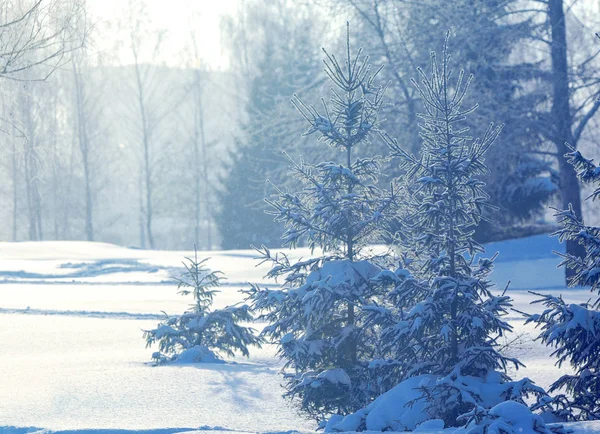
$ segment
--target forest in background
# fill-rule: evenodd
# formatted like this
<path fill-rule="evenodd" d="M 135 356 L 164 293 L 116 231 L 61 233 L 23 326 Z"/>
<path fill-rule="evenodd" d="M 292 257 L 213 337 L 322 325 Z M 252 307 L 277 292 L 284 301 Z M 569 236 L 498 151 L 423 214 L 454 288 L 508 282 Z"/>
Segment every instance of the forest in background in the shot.
<path fill-rule="evenodd" d="M 8 70 L 3 56 L 2 109 L 3 146 L 0 191 L 3 240 L 93 240 L 146 248 L 181 249 L 196 244 L 199 249 L 246 248 L 251 244 L 279 247 L 282 230 L 268 213 L 265 199 L 275 192 L 267 180 L 284 188 L 290 184 L 284 151 L 293 158 L 332 159 L 334 153 L 302 135 L 305 126 L 290 101 L 294 93 L 310 101 L 326 92 L 320 46 L 343 48 L 346 21 L 350 21 L 352 42 L 370 54 L 372 65 L 386 65 L 380 76 L 389 83 L 388 102 L 382 109 L 386 132 L 415 153 L 420 146 L 417 112 L 422 112 L 422 101 L 410 82 L 419 67 L 427 68 L 430 51 L 440 49 L 446 30 L 450 30 L 454 64 L 475 74 L 474 91 L 479 107 L 472 120 L 473 136 L 482 135 L 480 118 L 506 124 L 501 135 L 485 160 L 490 167 L 486 189 L 497 208 L 477 233 L 481 242 L 553 230 L 554 224 L 547 206 L 583 203 L 574 171 L 563 159 L 565 141 L 582 149 L 598 149 L 598 74 L 600 45 L 594 36 L 600 16 L 597 2 L 466 0 L 455 1 L 361 0 L 249 0 L 239 3 L 238 10 L 221 21 L 222 43 L 230 58 L 227 70 L 213 70 L 198 57 L 198 47 L 206 43 L 190 23 L 190 41 L 172 56 L 180 65 L 164 64 L 163 42 L 169 31 L 149 31 L 150 20 L 141 1 L 128 2 L 128 11 L 117 24 L 87 14 L 85 1 L 53 0 L 46 7 L 53 12 L 52 25 L 70 30 L 62 40 L 64 50 L 57 62 L 17 71 Z M 123 63 L 98 48 L 97 42 L 110 36 L 116 26 L 124 36 L 118 47 L 129 51 L 134 62 Z M 381 185 L 402 173 L 391 162 L 384 167 Z M 383 155 L 388 154 L 385 143 L 375 143 Z M 592 220 L 594 211 L 584 206 L 583 214 Z M 52 54 L 52 47 L 42 46 L 38 51 Z M 23 10 L 38 3 L 22 1 Z M 15 13 L 5 5 L 2 14 Z"/>

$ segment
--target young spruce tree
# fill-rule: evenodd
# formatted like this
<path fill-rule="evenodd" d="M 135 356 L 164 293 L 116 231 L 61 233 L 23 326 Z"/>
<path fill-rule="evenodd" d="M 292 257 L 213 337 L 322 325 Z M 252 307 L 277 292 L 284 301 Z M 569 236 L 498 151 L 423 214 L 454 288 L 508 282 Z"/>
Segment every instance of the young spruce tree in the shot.
<path fill-rule="evenodd" d="M 446 38 L 441 65 L 432 53 L 430 76 L 420 70 L 422 85 L 412 80 L 423 100 L 425 111 L 421 116 L 422 151 L 418 157 L 407 152 L 394 141 L 389 140 L 393 156 L 397 158 L 404 173 L 407 191 L 405 215 L 401 218 L 398 239 L 402 260 L 399 268 L 393 272 L 382 273 L 377 279 L 384 287 L 392 288 L 389 294 L 395 308 L 372 307 L 369 320 L 382 326 L 382 342 L 385 358 L 372 365 L 379 370 L 382 380 L 393 385 L 412 377 L 423 375 L 430 380 L 420 384 L 421 396 L 417 401 L 424 402 L 429 419 L 442 419 L 447 427 L 464 425 L 466 420 L 460 416 L 476 409 L 483 411 L 505 400 L 522 401 L 522 395 L 529 392 L 544 393 L 527 379 L 512 382 L 507 373 L 509 364 L 519 368 L 520 362 L 499 352 L 497 340 L 512 328 L 502 317 L 512 305 L 509 296 L 492 294 L 493 286 L 488 278 L 493 266 L 493 259 L 481 258 L 484 248 L 474 240 L 474 232 L 482 217 L 482 211 L 487 205 L 487 198 L 481 178 L 486 172 L 484 154 L 498 136 L 502 127 L 491 124 L 482 138 L 474 139 L 469 136 L 465 120 L 477 107 L 464 108 L 462 104 L 472 79 L 461 71 L 456 79 L 451 78 Z"/>
<path fill-rule="evenodd" d="M 279 344 L 279 354 L 285 362 L 286 396 L 299 399 L 301 409 L 319 421 L 331 414 L 345 414 L 363 406 L 372 399 L 368 364 L 377 348 L 376 329 L 366 325 L 361 307 L 376 300 L 378 296 L 370 280 L 382 270 L 365 248 L 368 242 L 380 241 L 387 219 L 393 215 L 396 198 L 395 188 L 383 191 L 376 187 L 379 166 L 377 158 L 356 158 L 352 152 L 359 146 L 369 146 L 371 138 L 380 134 L 378 116 L 385 88 L 374 86 L 374 79 L 380 69 L 372 73 L 367 58 L 361 58 L 361 51 L 351 58 L 348 38 L 344 64 L 325 51 L 325 72 L 334 87 L 329 104 L 323 101 L 322 112 L 295 97 L 292 102 L 309 124 L 307 135 L 316 134 L 323 143 L 340 149 L 340 161 L 315 164 L 292 162 L 292 168 L 303 187 L 297 192 L 278 191 L 271 201 L 275 218 L 285 224 L 284 244 L 293 247 L 303 240 L 312 249 L 322 249 L 321 255 L 308 260 L 293 262 L 284 254 L 273 255 L 264 246 L 260 251 L 265 261 L 273 263 L 268 278 L 284 278 L 280 289 L 272 290 L 255 286 L 248 292 L 254 308 L 262 313 L 258 319 L 269 323 L 262 334 Z"/>
<path fill-rule="evenodd" d="M 180 315 L 169 316 L 165 312 L 165 319 L 154 329 L 143 331 L 148 348 L 157 342 L 160 350 L 152 354 L 152 358 L 157 365 L 173 362 L 221 362 L 219 353 L 232 357 L 237 351 L 248 358 L 248 346 L 260 346 L 262 339 L 256 336 L 253 329 L 239 324 L 241 322 L 251 322 L 253 318 L 247 305 L 231 306 L 216 310 L 210 310 L 213 300 L 221 281 L 221 273 L 212 271 L 206 268 L 205 263 L 208 259 L 198 260 L 196 251 L 194 258 L 187 258 L 184 263 L 185 271 L 181 277 L 177 279 L 179 292 L 183 296 L 192 295 L 194 300 L 187 311 Z"/>
<path fill-rule="evenodd" d="M 568 395 L 561 394 L 554 397 L 553 402 L 556 414 L 564 420 L 600 420 L 600 227 L 589 226 L 570 208 L 556 213 L 561 227 L 555 234 L 562 241 L 574 241 L 585 247 L 585 257 L 580 257 L 569 254 L 558 254 L 564 258 L 560 265 L 567 267 L 572 270 L 573 274 L 569 281 L 569 286 L 589 286 L 593 292 L 599 295 L 594 302 L 579 304 L 568 304 L 560 297 L 544 295 L 533 303 L 542 303 L 548 308 L 541 314 L 531 315 L 528 320 L 541 327 L 540 341 L 555 348 L 554 355 L 558 357 L 557 364 L 569 363 L 575 371 L 573 375 L 564 375 L 551 385 L 549 392 L 565 389 Z M 600 168 L 591 161 L 583 157 L 579 151 L 574 150 L 566 156 L 574 167 L 581 181 L 595 184 L 595 190 L 587 199 L 600 199 Z"/>

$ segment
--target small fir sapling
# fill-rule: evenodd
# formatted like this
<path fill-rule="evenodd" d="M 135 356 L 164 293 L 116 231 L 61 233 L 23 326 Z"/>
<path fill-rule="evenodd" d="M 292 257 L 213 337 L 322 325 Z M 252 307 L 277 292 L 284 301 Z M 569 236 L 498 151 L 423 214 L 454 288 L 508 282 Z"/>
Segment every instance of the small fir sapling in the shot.
<path fill-rule="evenodd" d="M 581 257 L 555 252 L 563 258 L 560 265 L 571 269 L 575 272 L 569 281 L 569 286 L 589 286 L 592 292 L 597 294 L 597 300 L 582 304 L 569 304 L 560 296 L 536 294 L 541 297 L 533 303 L 541 303 L 547 307 L 542 313 L 529 316 L 528 321 L 534 323 L 542 329 L 538 338 L 547 345 L 555 348 L 553 353 L 558 359 L 558 367 L 567 362 L 574 370 L 574 375 L 564 375 L 551 385 L 549 391 L 553 392 L 563 390 L 568 393 L 555 395 L 550 402 L 556 415 L 565 420 L 596 420 L 600 418 L 600 309 L 600 227 L 586 225 L 570 206 L 567 210 L 557 210 L 558 222 L 561 228 L 555 234 L 561 241 L 572 240 L 581 244 L 585 249 L 585 255 Z M 577 172 L 579 178 L 582 182 L 594 184 L 595 189 L 587 199 L 594 200 L 600 198 L 600 168 L 591 160 L 585 158 L 579 151 L 573 149 L 566 156 Z"/>
<path fill-rule="evenodd" d="M 194 258 L 187 258 L 183 263 L 185 270 L 181 277 L 177 278 L 179 294 L 186 296 L 192 295 L 193 301 L 186 312 L 180 315 L 169 315 L 164 312 L 165 318 L 156 328 L 144 331 L 147 348 L 158 342 L 159 351 L 153 353 L 152 358 L 156 365 L 174 362 L 184 363 L 203 362 L 222 362 L 221 355 L 233 357 L 236 352 L 248 358 L 249 354 L 248 346 L 260 347 L 262 339 L 256 335 L 252 328 L 240 325 L 244 322 L 251 322 L 253 318 L 247 305 L 229 306 L 222 309 L 211 310 L 213 299 L 222 280 L 220 271 L 210 271 L 206 266 L 207 259 L 199 260 L 195 251 Z"/>
<path fill-rule="evenodd" d="M 325 51 L 325 72 L 333 87 L 330 103 L 322 100 L 323 108 L 319 110 L 294 96 L 293 103 L 309 125 L 308 135 L 316 135 L 325 144 L 339 149 L 340 161 L 313 164 L 292 161 L 292 168 L 302 187 L 297 192 L 290 192 L 275 188 L 276 193 L 268 202 L 272 207 L 275 219 L 285 224 L 284 245 L 293 247 L 302 242 L 322 253 L 308 260 L 293 261 L 283 253 L 273 254 L 265 247 L 258 249 L 264 261 L 273 264 L 267 277 L 283 279 L 280 289 L 270 289 L 254 286 L 248 291 L 253 308 L 261 313 L 258 319 L 270 323 L 261 334 L 279 345 L 279 355 L 285 362 L 284 372 L 286 396 L 295 399 L 301 409 L 317 420 L 322 420 L 332 414 L 345 414 L 367 404 L 374 396 L 368 364 L 378 348 L 377 329 L 365 323 L 362 306 L 373 303 L 379 296 L 370 280 L 382 270 L 366 247 L 370 242 L 380 242 L 388 220 L 395 214 L 397 195 L 395 185 L 385 192 L 376 186 L 380 163 L 377 158 L 356 158 L 352 152 L 357 146 L 366 147 L 380 135 L 378 115 L 383 100 L 384 88 L 375 85 L 374 80 L 380 70 L 372 72 L 367 58 L 362 58 L 361 51 L 351 58 L 349 38 L 344 63 Z"/>

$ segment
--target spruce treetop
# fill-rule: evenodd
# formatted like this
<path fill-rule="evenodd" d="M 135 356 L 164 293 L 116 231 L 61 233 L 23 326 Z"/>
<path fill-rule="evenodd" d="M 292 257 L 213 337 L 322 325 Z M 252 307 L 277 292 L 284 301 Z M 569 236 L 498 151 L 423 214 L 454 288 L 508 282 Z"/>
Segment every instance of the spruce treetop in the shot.
<path fill-rule="evenodd" d="M 348 35 L 345 65 L 340 64 L 336 57 L 325 50 L 325 72 L 333 86 L 329 104 L 322 99 L 322 111 L 306 103 L 296 95 L 291 101 L 310 125 L 305 135 L 318 134 L 318 139 L 346 153 L 342 162 L 307 163 L 302 159 L 298 162 L 290 160 L 295 174 L 304 187 L 296 193 L 285 192 L 275 187 L 277 197 L 266 201 L 272 206 L 275 219 L 285 223 L 286 229 L 283 238 L 283 245 L 294 247 L 303 237 L 311 248 L 319 247 L 327 251 L 335 251 L 352 260 L 366 243 L 377 239 L 383 229 L 384 215 L 391 213 L 396 197 L 396 187 L 392 185 L 389 193 L 384 193 L 374 185 L 379 175 L 380 166 L 378 157 L 353 158 L 352 151 L 356 146 L 369 144 L 373 136 L 380 136 L 378 113 L 382 105 L 385 87 L 375 85 L 374 81 L 381 68 L 372 73 L 368 56 L 363 58 L 361 49 L 353 58 L 350 52 L 350 44 Z"/>
<path fill-rule="evenodd" d="M 477 109 L 477 105 L 463 109 L 463 103 L 473 77 L 469 75 L 465 80 L 465 72 L 461 70 L 456 80 L 451 80 L 452 72 L 449 68 L 448 34 L 444 42 L 442 62 L 439 66 L 435 53 L 431 53 L 431 76 L 419 68 L 422 83 L 412 80 L 423 100 L 425 112 L 420 114 L 422 146 L 420 156 L 415 156 L 407 152 L 393 140 L 389 140 L 393 156 L 398 158 L 399 164 L 409 182 L 416 181 L 409 187 L 412 191 L 409 209 L 413 210 L 412 216 L 404 220 L 406 224 L 399 233 L 401 243 L 409 233 L 419 233 L 417 243 L 426 247 L 427 251 L 437 252 L 440 267 L 447 267 L 450 273 L 462 272 L 469 273 L 469 262 L 464 252 L 471 256 L 484 250 L 473 238 L 475 228 L 483 218 L 482 213 L 483 209 L 490 206 L 487 202 L 488 196 L 483 188 L 485 184 L 479 178 L 487 172 L 484 159 L 485 153 L 501 132 L 503 125 L 490 124 L 483 137 L 474 139 L 469 134 L 469 128 L 464 125 L 467 116 Z"/>

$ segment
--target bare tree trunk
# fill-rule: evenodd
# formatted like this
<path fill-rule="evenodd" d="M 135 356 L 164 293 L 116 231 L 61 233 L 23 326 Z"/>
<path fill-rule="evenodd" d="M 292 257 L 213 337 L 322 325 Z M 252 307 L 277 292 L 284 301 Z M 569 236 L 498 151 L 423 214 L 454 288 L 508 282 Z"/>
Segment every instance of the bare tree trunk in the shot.
<path fill-rule="evenodd" d="M 31 98 L 29 94 L 30 86 L 26 84 L 23 89 L 21 101 L 22 105 L 23 120 L 25 129 L 25 136 L 24 145 L 25 149 L 24 162 L 29 222 L 29 236 L 30 240 L 41 240 L 41 217 L 39 189 L 38 158 L 36 147 L 35 132 L 35 127 L 32 115 Z"/>
<path fill-rule="evenodd" d="M 553 85 L 553 99 L 552 112 L 555 130 L 554 135 L 559 158 L 560 185 L 563 209 L 567 209 L 570 203 L 577 216 L 582 217 L 580 186 L 574 169 L 563 156 L 569 151 L 567 144 L 576 145 L 572 129 L 573 122 L 570 105 L 570 98 L 567 53 L 566 26 L 563 5 L 563 0 L 548 0 L 552 39 L 551 50 Z M 566 249 L 569 254 L 580 256 L 584 254 L 583 246 L 574 241 L 567 241 Z M 573 275 L 573 270 L 566 268 L 566 279 Z"/>
<path fill-rule="evenodd" d="M 138 185 L 140 194 L 139 195 L 139 218 L 140 240 L 140 247 L 145 250 L 146 247 L 146 234 L 144 222 L 145 218 L 144 202 L 143 195 L 143 177 L 140 172 L 138 179 Z"/>
<path fill-rule="evenodd" d="M 199 247 L 200 230 L 201 196 L 200 192 L 201 186 L 200 159 L 200 136 L 204 134 L 200 125 L 202 118 L 199 105 L 200 103 L 199 75 L 196 71 L 195 76 L 194 88 L 195 100 L 194 109 L 195 109 L 193 150 L 194 160 L 193 170 L 194 174 L 194 234 L 195 246 Z"/>
<path fill-rule="evenodd" d="M 146 192 L 146 227 L 149 245 L 150 249 L 154 249 L 154 239 L 152 231 L 152 219 L 153 215 L 152 200 L 152 191 L 151 172 L 149 160 L 149 154 L 148 145 L 145 141 L 144 152 L 144 166 L 145 170 Z"/>
<path fill-rule="evenodd" d="M 154 239 L 152 231 L 152 219 L 153 215 L 152 198 L 152 170 L 150 162 L 150 126 L 147 119 L 144 95 L 144 87 L 142 81 L 141 73 L 137 59 L 137 55 L 134 51 L 135 61 L 135 67 L 137 91 L 138 103 L 140 112 L 141 120 L 143 155 L 143 179 L 145 183 L 145 225 L 150 249 L 154 249 Z"/>
<path fill-rule="evenodd" d="M 211 225 L 212 221 L 210 207 L 210 197 L 208 169 L 208 145 L 206 141 L 204 124 L 203 97 L 204 85 L 200 70 L 197 66 L 194 70 L 193 90 L 194 128 L 194 177 L 195 193 L 194 214 L 195 237 L 196 245 L 199 245 L 200 231 L 200 225 L 203 219 L 206 226 L 206 246 L 207 250 L 212 250 L 212 236 Z M 196 36 L 192 29 L 191 37 L 194 53 L 194 59 L 200 58 L 198 48 Z"/>
<path fill-rule="evenodd" d="M 85 227 L 87 239 L 89 241 L 93 241 L 94 239 L 93 219 L 92 198 L 90 182 L 89 166 L 87 153 L 83 163 L 85 179 L 85 183 L 86 213 L 86 227 Z"/>
<path fill-rule="evenodd" d="M 60 239 L 59 219 L 61 214 L 62 205 L 64 205 L 64 199 L 62 199 L 60 183 L 60 169 L 57 162 L 59 155 L 57 139 L 58 122 L 57 115 L 57 102 L 58 98 L 57 93 L 57 88 L 55 87 L 52 92 L 52 103 L 51 107 L 52 125 L 51 131 L 52 137 L 51 141 L 52 159 L 52 205 L 53 237 L 54 241 Z"/>
<path fill-rule="evenodd" d="M 15 138 L 13 137 L 11 138 L 12 148 L 12 153 L 11 166 L 12 176 L 13 198 L 12 228 L 12 240 L 17 242 L 18 236 L 18 172 L 17 155 L 15 142 Z"/>
<path fill-rule="evenodd" d="M 71 205 L 73 192 L 73 181 L 75 178 L 75 169 L 79 167 L 79 162 L 78 153 L 79 147 L 78 143 L 77 126 L 78 122 L 75 115 L 72 118 L 73 126 L 72 124 L 73 132 L 69 153 L 69 159 L 67 179 L 66 185 L 64 186 L 63 203 Z M 69 209 L 63 209 L 61 217 L 61 238 L 70 239 L 73 237 L 72 228 L 70 221 L 71 214 Z"/>
<path fill-rule="evenodd" d="M 78 129 L 77 133 L 79 145 L 81 153 L 85 184 L 85 229 L 87 240 L 94 241 L 93 216 L 93 206 L 91 188 L 91 179 L 89 165 L 89 140 L 87 124 L 87 118 L 85 110 L 85 104 L 83 92 L 83 85 L 81 81 L 81 77 L 73 58 L 72 65 L 75 89 L 75 100 L 78 124 Z"/>
<path fill-rule="evenodd" d="M 202 173 L 204 188 L 204 196 L 203 200 L 204 208 L 204 217 L 206 226 L 207 246 L 208 251 L 212 249 L 212 236 L 211 225 L 210 198 L 209 175 L 208 160 L 208 145 L 205 137 L 204 120 L 204 116 L 202 98 L 202 89 L 198 87 L 198 123 L 200 135 L 200 141 L 202 153 Z M 198 196 L 200 196 L 200 192 L 199 183 L 198 184 Z"/>

